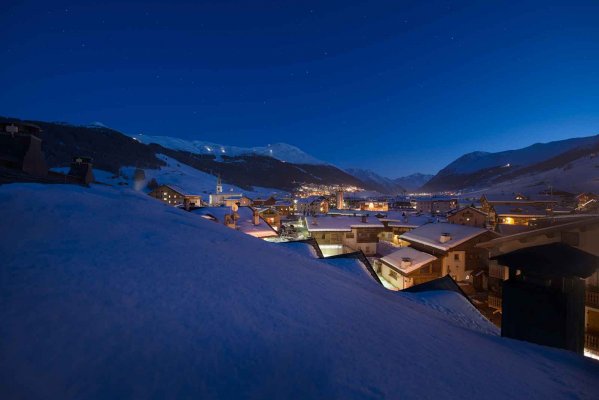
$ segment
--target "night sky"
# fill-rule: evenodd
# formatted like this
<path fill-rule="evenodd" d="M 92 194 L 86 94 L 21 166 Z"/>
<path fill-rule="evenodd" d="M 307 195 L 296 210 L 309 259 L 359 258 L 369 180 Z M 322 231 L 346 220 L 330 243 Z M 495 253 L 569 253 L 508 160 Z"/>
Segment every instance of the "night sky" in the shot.
<path fill-rule="evenodd" d="M 599 1 L 472 1 L 468 2 L 336 1 L 110 1 L 0 1 L 0 115 L 81 124 L 97 121 L 124 132 L 174 136 L 244 146 L 283 142 L 295 145 L 315 156 L 343 167 L 365 167 L 392 178 L 414 172 L 433 173 L 460 155 L 474 150 L 495 151 L 521 147 L 537 142 L 599 133 Z"/>

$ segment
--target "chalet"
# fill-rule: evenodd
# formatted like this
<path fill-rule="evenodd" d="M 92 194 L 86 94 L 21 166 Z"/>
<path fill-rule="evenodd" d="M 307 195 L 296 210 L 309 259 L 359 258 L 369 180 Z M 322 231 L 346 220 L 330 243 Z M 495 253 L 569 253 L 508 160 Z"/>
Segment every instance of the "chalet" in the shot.
<path fill-rule="evenodd" d="M 201 205 L 201 196 L 187 192 L 183 189 L 175 185 L 169 185 L 160 185 L 149 193 L 150 196 L 172 206 L 183 206 L 188 209 L 202 206 Z"/>
<path fill-rule="evenodd" d="M 448 213 L 447 219 L 451 223 L 470 226 L 474 227 L 485 228 L 487 223 L 488 215 L 481 210 L 471 206 L 467 206 L 462 208 L 454 210 Z"/>
<path fill-rule="evenodd" d="M 47 166 L 42 148 L 41 132 L 41 128 L 36 125 L 25 123 L 0 123 L 0 167 L 21 171 L 27 174 L 38 176 L 46 176 L 48 172 Z"/>
<path fill-rule="evenodd" d="M 442 271 L 441 263 L 437 262 L 438 258 L 430 254 L 415 249 L 410 247 L 404 247 L 376 261 L 375 262 L 375 269 L 384 279 L 396 288 L 400 290 L 441 277 Z"/>
<path fill-rule="evenodd" d="M 499 237 L 489 241 L 477 244 L 478 247 L 488 250 L 492 257 L 512 252 L 523 248 L 554 243 L 563 243 L 599 257 L 599 216 L 588 216 L 584 218 L 569 218 L 570 222 L 549 225 L 533 230 L 508 236 Z M 595 271 L 590 277 L 586 278 L 585 311 L 585 350 L 599 355 L 599 272 Z M 488 305 L 499 313 L 503 313 L 503 283 L 509 279 L 509 268 L 495 260 L 491 260 L 489 266 L 489 288 Z"/>
<path fill-rule="evenodd" d="M 281 227 L 281 216 L 278 212 L 274 207 L 267 207 L 265 208 L 255 208 L 258 210 L 260 217 L 264 219 L 273 229 L 279 232 Z"/>
<path fill-rule="evenodd" d="M 305 224 L 310 236 L 316 239 L 323 253 L 327 256 L 345 253 L 352 251 L 361 251 L 368 255 L 373 255 L 377 253 L 377 246 L 379 239 L 378 235 L 383 231 L 384 227 L 382 223 L 375 217 L 364 215 L 360 217 L 340 216 L 333 216 L 305 217 Z"/>
<path fill-rule="evenodd" d="M 267 207 L 274 206 L 276 203 L 276 199 L 272 196 L 269 197 L 265 199 L 263 198 L 256 198 L 252 200 L 252 206 L 255 207 Z"/>
<path fill-rule="evenodd" d="M 218 193 L 209 194 L 209 206 L 218 206 L 225 205 L 227 199 L 232 199 L 232 204 L 234 204 L 241 201 L 244 196 L 238 193 L 228 193 L 216 192 Z M 244 204 L 244 206 L 248 206 L 249 204 Z"/>
<path fill-rule="evenodd" d="M 382 239 L 397 245 L 407 246 L 407 243 L 400 239 L 401 235 L 426 224 L 436 222 L 433 217 L 426 215 L 403 212 L 389 212 L 386 216 L 380 219 L 384 226 L 384 231 L 381 235 L 381 239 Z"/>
<path fill-rule="evenodd" d="M 257 210 L 247 206 L 230 208 L 228 207 L 203 207 L 192 210 L 191 212 L 214 222 L 223 224 L 229 228 L 237 230 L 246 234 L 257 238 L 266 239 L 274 238 L 278 237 L 278 233 L 260 216 Z M 235 208 L 238 210 L 234 211 Z"/>
<path fill-rule="evenodd" d="M 524 204 L 516 205 L 508 205 L 498 204 L 492 206 L 492 210 L 491 212 L 495 214 L 495 218 L 496 224 L 516 225 L 527 226 L 529 225 L 530 221 L 547 216 L 547 209 L 536 205 L 528 205 Z"/>
<path fill-rule="evenodd" d="M 488 264 L 488 251 L 475 247 L 477 243 L 488 241 L 499 236 L 490 230 L 462 225 L 446 223 L 427 224 L 401 235 L 400 239 L 410 243 L 411 247 L 439 258 L 437 262 L 441 264 L 441 276 L 448 274 L 457 281 L 470 281 L 472 272 L 480 268 L 486 269 Z"/>
<path fill-rule="evenodd" d="M 275 209 L 279 214 L 282 218 L 287 217 L 294 214 L 293 202 L 286 200 L 280 200 L 275 202 L 274 207 Z"/>
<path fill-rule="evenodd" d="M 519 193 L 511 194 L 483 194 L 480 200 L 481 208 L 488 216 L 488 226 L 495 228 L 497 224 L 528 226 L 531 221 L 537 218 L 546 216 L 550 213 L 552 208 L 558 204 L 558 200 L 554 200 L 548 195 L 530 196 Z"/>
<path fill-rule="evenodd" d="M 417 212 L 422 213 L 427 213 L 433 215 L 444 215 L 453 210 L 458 208 L 458 200 L 454 198 L 432 197 L 428 197 L 424 198 L 419 198 L 415 199 L 415 207 Z"/>
<path fill-rule="evenodd" d="M 395 200 L 392 204 L 392 208 L 398 210 L 404 210 L 408 211 L 416 209 L 415 208 L 411 201 L 407 200 Z"/>
<path fill-rule="evenodd" d="M 359 208 L 364 211 L 379 212 L 385 212 L 389 211 L 389 203 L 386 201 L 367 200 L 360 203 Z"/>
<path fill-rule="evenodd" d="M 321 196 L 310 196 L 305 198 L 298 198 L 296 204 L 296 210 L 299 215 L 307 215 L 326 214 L 329 210 L 329 202 L 325 197 Z"/>
<path fill-rule="evenodd" d="M 224 198 L 223 202 L 224 206 L 229 207 L 233 206 L 234 204 L 238 206 L 249 206 L 252 202 L 252 200 L 246 196 L 240 194 L 236 194 L 234 195 L 229 195 L 225 197 Z"/>

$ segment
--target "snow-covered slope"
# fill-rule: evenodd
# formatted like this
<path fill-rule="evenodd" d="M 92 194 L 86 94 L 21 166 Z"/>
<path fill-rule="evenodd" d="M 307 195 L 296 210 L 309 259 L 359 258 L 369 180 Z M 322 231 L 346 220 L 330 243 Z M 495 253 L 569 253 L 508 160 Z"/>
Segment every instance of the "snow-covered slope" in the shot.
<path fill-rule="evenodd" d="M 589 191 L 595 193 L 599 193 L 599 155 L 593 157 L 587 156 L 566 164 L 565 166 L 522 176 L 492 186 L 486 189 L 486 191 L 493 192 L 513 192 L 536 193 L 547 190 L 549 187 L 574 193 Z"/>
<path fill-rule="evenodd" d="M 465 154 L 447 166 L 445 170 L 461 174 L 474 172 L 482 169 L 507 165 L 514 166 L 525 166 L 537 163 L 578 147 L 593 145 L 599 142 L 599 136 L 589 136 L 591 137 L 575 138 L 545 143 L 537 143 L 521 149 L 505 151 L 495 153 L 483 152 L 476 152 Z"/>
<path fill-rule="evenodd" d="M 562 169 L 566 170 L 568 165 L 578 159 L 591 157 L 599 152 L 599 135 L 587 137 L 570 139 L 546 143 L 538 143 L 522 149 L 495 153 L 477 152 L 466 154 L 448 165 L 424 185 L 423 189 L 433 191 L 479 189 L 500 183 L 518 179 L 528 176 L 538 180 L 542 178 L 543 173 L 552 169 Z M 578 181 L 577 175 L 573 174 L 567 179 Z M 591 190 L 589 187 L 583 190 Z"/>
<path fill-rule="evenodd" d="M 127 187 L 138 191 L 149 192 L 147 185 L 154 178 L 158 184 L 165 184 L 174 185 L 184 189 L 188 193 L 196 194 L 204 196 L 203 200 L 208 201 L 207 195 L 211 193 L 215 193 L 216 187 L 217 177 L 213 175 L 198 170 L 165 155 L 157 154 L 158 158 L 166 163 L 165 165 L 157 169 L 144 169 L 145 177 L 143 181 L 134 181 L 136 167 L 123 167 L 120 171 L 120 175 L 97 169 L 94 169 L 94 176 L 96 182 L 102 183 L 114 186 L 123 186 L 125 183 Z M 251 198 L 258 197 L 278 196 L 282 197 L 289 196 L 289 193 L 277 189 L 269 188 L 254 187 L 253 190 L 246 190 L 233 185 L 222 183 L 224 193 L 232 193 L 243 194 Z M 69 167 L 61 167 L 57 168 L 52 168 L 53 171 L 64 173 L 69 172 Z"/>
<path fill-rule="evenodd" d="M 420 188 L 430 180 L 434 175 L 418 173 L 415 173 L 410 175 L 402 177 L 396 178 L 394 181 L 409 191 L 412 191 Z"/>
<path fill-rule="evenodd" d="M 283 161 L 298 164 L 305 164 L 324 165 L 328 164 L 304 152 L 300 149 L 294 146 L 283 143 L 276 143 L 271 145 L 247 148 L 234 146 L 224 145 L 203 141 L 196 140 L 192 141 L 173 137 L 163 136 L 150 136 L 149 135 L 131 135 L 134 139 L 146 144 L 154 143 L 175 150 L 180 150 L 198 154 L 212 154 L 218 156 L 226 155 L 231 156 L 236 156 L 248 154 L 267 156 Z"/>
<path fill-rule="evenodd" d="M 453 301 L 430 295 L 416 302 L 413 296 L 386 290 L 286 248 L 267 243 L 158 202 L 139 192 L 103 187 L 16 184 L 0 186 L 0 218 L 3 236 L 0 242 L 0 398 L 388 398 L 417 399 L 428 398 L 493 399 L 514 398 L 547 399 L 596 398 L 599 381 L 599 363 L 568 352 L 507 339 L 479 330 L 467 308 L 450 306 Z"/>

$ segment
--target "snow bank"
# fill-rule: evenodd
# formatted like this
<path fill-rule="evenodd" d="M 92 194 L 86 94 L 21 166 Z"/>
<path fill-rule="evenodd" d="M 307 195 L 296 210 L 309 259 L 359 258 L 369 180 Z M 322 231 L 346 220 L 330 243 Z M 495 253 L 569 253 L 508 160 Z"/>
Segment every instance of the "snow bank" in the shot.
<path fill-rule="evenodd" d="M 575 354 L 511 340 L 465 327 L 430 298 L 418 302 L 416 296 L 397 293 L 354 278 L 338 268 L 326 268 L 317 260 L 243 234 L 163 204 L 137 192 L 106 187 L 14 184 L 0 186 L 0 392 L 0 398 L 345 398 L 532 398 L 596 398 L 599 381 L 599 364 Z"/>

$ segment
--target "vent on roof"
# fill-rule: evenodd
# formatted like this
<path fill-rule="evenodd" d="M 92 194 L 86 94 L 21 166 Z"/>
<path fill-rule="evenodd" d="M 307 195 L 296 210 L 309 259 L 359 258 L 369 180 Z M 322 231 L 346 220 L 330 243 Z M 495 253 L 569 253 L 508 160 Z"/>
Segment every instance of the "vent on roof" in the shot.
<path fill-rule="evenodd" d="M 366 223 L 367 221 L 367 217 L 366 215 L 362 215 L 361 220 L 362 223 Z"/>
<path fill-rule="evenodd" d="M 412 263 L 412 259 L 409 257 L 403 257 L 401 261 L 401 268 L 405 268 L 403 269 L 410 267 Z"/>
<path fill-rule="evenodd" d="M 441 243 L 445 243 L 451 240 L 451 235 L 448 233 L 442 233 L 439 240 Z"/>

